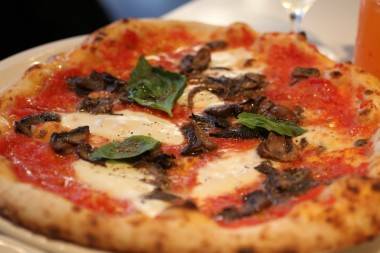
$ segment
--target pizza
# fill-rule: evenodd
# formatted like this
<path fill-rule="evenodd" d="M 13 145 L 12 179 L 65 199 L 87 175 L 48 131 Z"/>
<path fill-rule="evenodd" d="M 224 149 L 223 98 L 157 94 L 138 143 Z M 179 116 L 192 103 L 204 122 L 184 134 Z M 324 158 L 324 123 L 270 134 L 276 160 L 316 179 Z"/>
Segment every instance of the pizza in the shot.
<path fill-rule="evenodd" d="M 0 110 L 0 213 L 3 218 L 40 234 L 85 246 L 119 252 L 145 252 L 182 253 L 199 252 L 252 253 L 273 252 L 282 253 L 323 252 L 339 250 L 374 238 L 380 232 L 380 162 L 379 157 L 380 81 L 350 63 L 336 63 L 319 53 L 316 47 L 308 42 L 305 34 L 285 33 L 258 33 L 244 23 L 238 23 L 223 27 L 191 22 L 129 19 L 116 22 L 94 32 L 79 47 L 67 52 L 51 56 L 47 62 L 31 66 L 20 81 L 1 95 Z"/>

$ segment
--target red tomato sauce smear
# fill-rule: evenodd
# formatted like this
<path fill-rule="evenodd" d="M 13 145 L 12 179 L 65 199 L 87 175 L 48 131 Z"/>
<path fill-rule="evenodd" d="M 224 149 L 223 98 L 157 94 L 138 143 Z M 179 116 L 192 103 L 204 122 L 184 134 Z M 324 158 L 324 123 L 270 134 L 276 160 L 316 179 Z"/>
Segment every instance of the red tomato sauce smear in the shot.
<path fill-rule="evenodd" d="M 75 156 L 68 155 L 64 156 L 58 155 L 51 149 L 48 143 L 43 143 L 28 137 L 18 134 L 12 133 L 1 137 L 0 142 L 0 154 L 10 160 L 12 164 L 13 170 L 17 177 L 23 182 L 30 183 L 51 192 L 56 193 L 72 202 L 77 206 L 91 209 L 100 212 L 116 214 L 125 214 L 131 211 L 130 205 L 125 201 L 115 200 L 103 193 L 92 190 L 87 188 L 75 181 L 74 171 L 70 164 L 77 159 Z"/>

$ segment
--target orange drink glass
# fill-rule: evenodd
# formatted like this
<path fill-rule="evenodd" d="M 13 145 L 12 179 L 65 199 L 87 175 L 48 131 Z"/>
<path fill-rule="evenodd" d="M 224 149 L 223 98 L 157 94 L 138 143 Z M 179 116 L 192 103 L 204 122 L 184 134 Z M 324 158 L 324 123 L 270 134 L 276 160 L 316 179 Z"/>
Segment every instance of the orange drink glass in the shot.
<path fill-rule="evenodd" d="M 380 0 L 361 0 L 360 8 L 359 23 L 356 43 L 355 56 L 355 63 L 362 68 L 367 71 L 375 75 L 380 79 Z"/>

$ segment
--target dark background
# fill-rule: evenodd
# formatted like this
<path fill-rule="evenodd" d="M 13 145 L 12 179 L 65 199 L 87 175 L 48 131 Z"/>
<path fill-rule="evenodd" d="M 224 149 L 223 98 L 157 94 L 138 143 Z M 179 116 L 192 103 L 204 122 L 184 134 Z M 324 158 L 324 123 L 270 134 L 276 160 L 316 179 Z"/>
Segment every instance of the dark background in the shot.
<path fill-rule="evenodd" d="M 190 0 L 63 0 L 31 0 L 27 1 L 5 0 L 0 7 L 2 11 L 0 18 L 1 25 L 0 50 L 0 60 L 13 54 L 38 45 L 56 40 L 78 35 L 89 33 L 102 26 L 114 20 L 125 17 L 157 17 L 189 1 Z"/>

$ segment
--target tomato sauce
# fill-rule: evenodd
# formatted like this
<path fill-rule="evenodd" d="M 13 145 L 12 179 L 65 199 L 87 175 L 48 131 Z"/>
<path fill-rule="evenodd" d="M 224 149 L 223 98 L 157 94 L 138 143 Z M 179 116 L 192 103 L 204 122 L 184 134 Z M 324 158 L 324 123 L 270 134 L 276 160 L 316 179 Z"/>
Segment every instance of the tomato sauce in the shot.
<path fill-rule="evenodd" d="M 81 75 L 81 71 L 78 69 L 66 69 L 64 70 L 58 70 L 43 82 L 41 90 L 38 93 L 38 94 L 32 97 L 17 97 L 15 103 L 12 107 L 9 112 L 10 115 L 13 115 L 17 118 L 23 117 L 31 114 L 40 112 L 45 111 L 68 112 L 72 112 L 76 110 L 77 103 L 79 102 L 79 97 L 70 89 L 65 79 L 69 77 Z"/>
<path fill-rule="evenodd" d="M 56 154 L 50 147 L 48 143 L 43 143 L 25 136 L 11 133 L 11 134 L 4 136 L 0 139 L 0 154 L 8 159 L 12 162 L 14 172 L 22 182 L 30 183 L 49 191 L 56 193 L 71 201 L 79 207 L 83 207 L 102 212 L 117 214 L 124 214 L 131 211 L 129 204 L 125 201 L 114 200 L 105 194 L 89 189 L 78 183 L 75 179 L 75 173 L 71 165 L 77 158 L 72 155 L 61 156 Z"/>

